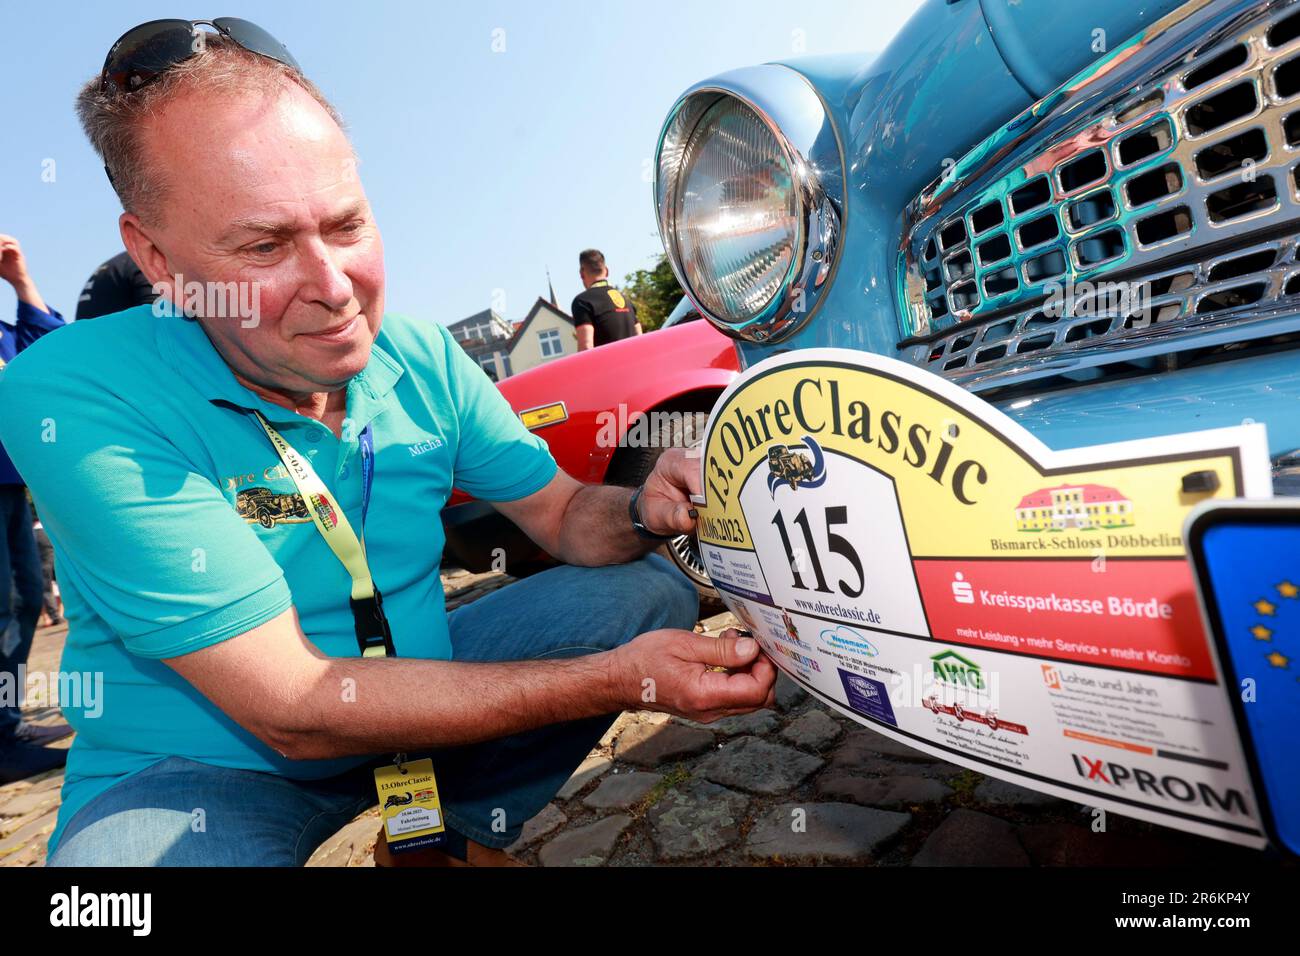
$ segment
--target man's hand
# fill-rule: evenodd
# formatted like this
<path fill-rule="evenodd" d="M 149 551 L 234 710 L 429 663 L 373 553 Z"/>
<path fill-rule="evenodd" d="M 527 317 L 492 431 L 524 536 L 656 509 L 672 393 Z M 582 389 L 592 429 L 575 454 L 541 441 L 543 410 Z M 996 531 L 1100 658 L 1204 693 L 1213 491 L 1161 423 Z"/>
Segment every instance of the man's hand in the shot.
<path fill-rule="evenodd" d="M 689 495 L 702 493 L 699 457 L 689 457 L 684 449 L 672 448 L 665 451 L 658 460 L 653 471 L 646 481 L 638 503 L 641 520 L 649 530 L 658 534 L 686 534 L 695 531 L 696 514 Z"/>
<path fill-rule="evenodd" d="M 0 277 L 13 286 L 29 281 L 25 259 L 18 240 L 14 237 L 8 235 L 0 234 Z"/>
<path fill-rule="evenodd" d="M 774 688 L 777 670 L 761 652 L 757 641 L 730 628 L 717 639 L 682 630 L 666 629 L 648 632 L 612 652 L 618 681 L 627 689 L 628 707 L 665 712 L 704 723 L 774 705 Z"/>
<path fill-rule="evenodd" d="M 49 312 L 28 272 L 25 257 L 17 238 L 8 235 L 0 234 L 0 277 L 13 287 L 19 300 L 27 303 L 44 312 Z"/>

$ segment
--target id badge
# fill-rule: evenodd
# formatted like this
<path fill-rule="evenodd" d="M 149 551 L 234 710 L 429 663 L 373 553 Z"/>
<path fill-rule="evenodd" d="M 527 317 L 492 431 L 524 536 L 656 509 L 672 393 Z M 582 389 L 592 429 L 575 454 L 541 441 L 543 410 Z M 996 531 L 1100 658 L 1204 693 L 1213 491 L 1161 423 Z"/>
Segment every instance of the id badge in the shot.
<path fill-rule="evenodd" d="M 445 824 L 431 759 L 426 759 L 382 767 L 374 771 L 380 809 L 389 848 L 394 853 L 440 845 L 445 841 Z"/>

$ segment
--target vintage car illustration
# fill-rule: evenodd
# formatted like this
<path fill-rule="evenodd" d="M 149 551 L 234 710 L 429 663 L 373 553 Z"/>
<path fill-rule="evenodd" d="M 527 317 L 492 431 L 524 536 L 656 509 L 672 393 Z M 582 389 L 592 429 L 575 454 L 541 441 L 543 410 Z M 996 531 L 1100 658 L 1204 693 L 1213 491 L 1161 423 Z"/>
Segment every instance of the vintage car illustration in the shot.
<path fill-rule="evenodd" d="M 236 509 L 239 516 L 250 522 L 256 521 L 266 528 L 273 528 L 278 522 L 311 520 L 301 494 L 294 493 L 279 493 L 263 486 L 258 486 L 238 492 Z"/>
<path fill-rule="evenodd" d="M 501 381 L 499 389 L 524 422 L 546 441 L 559 466 L 581 482 L 636 486 L 644 480 L 665 448 L 702 441 L 708 411 L 738 374 L 739 360 L 734 344 L 702 320 L 688 299 L 683 298 L 659 330 L 561 358 Z M 487 571 L 504 555 L 505 570 L 518 577 L 553 563 L 516 526 L 489 505 L 455 491 L 443 513 L 446 559 L 476 573 Z M 660 549 L 691 579 L 706 600 L 715 596 L 698 553 L 695 536 L 682 535 Z"/>
<path fill-rule="evenodd" d="M 1086 4 L 1031 0 L 928 0 L 879 56 L 806 58 L 745 68 L 702 80 L 683 94 L 669 112 L 657 146 L 654 193 L 661 235 L 677 277 L 706 320 L 738 341 L 745 368 L 777 352 L 829 346 L 865 350 L 913 363 L 981 395 L 1055 449 L 1255 422 L 1266 423 L 1277 493 L 1298 493 L 1300 433 L 1300 258 L 1300 5 L 1256 0 L 1098 0 Z"/>
<path fill-rule="evenodd" d="M 782 444 L 775 444 L 768 449 L 768 464 L 770 473 L 778 479 L 788 483 L 792 489 L 797 489 L 800 482 L 813 477 L 814 471 L 812 462 L 808 457 Z"/>
<path fill-rule="evenodd" d="M 409 790 L 401 794 L 394 793 L 387 796 L 384 806 L 384 810 L 394 807 L 409 805 L 415 800 L 414 795 Z"/>

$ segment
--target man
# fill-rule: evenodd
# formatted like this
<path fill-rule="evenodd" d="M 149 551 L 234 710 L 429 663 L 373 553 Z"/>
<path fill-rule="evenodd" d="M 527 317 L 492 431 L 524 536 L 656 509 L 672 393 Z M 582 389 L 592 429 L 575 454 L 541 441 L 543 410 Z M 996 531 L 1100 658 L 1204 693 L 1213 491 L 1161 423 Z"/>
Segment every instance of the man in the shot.
<path fill-rule="evenodd" d="M 524 429 L 495 388 L 442 327 L 385 315 L 383 245 L 338 116 L 279 43 L 248 22 L 227 19 L 199 44 L 185 21 L 128 32 L 78 98 L 79 115 L 122 200 L 121 238 L 146 277 L 195 317 L 143 306 L 71 327 L 30 350 L 0 376 L 0 433 L 23 471 L 57 552 L 69 630 L 64 670 L 103 674 L 102 713 L 69 711 L 77 730 L 49 865 L 156 864 L 300 865 L 331 834 L 376 800 L 383 779 L 430 755 L 447 829 L 439 863 L 499 863 L 527 819 L 542 809 L 623 708 L 646 707 L 708 720 L 770 704 L 775 673 L 751 639 L 708 639 L 689 632 L 697 612 L 693 589 L 654 554 L 650 535 L 682 534 L 695 523 L 688 496 L 699 476 L 683 455 L 667 455 L 639 492 L 581 485 L 558 470 L 542 442 Z M 443 540 L 439 512 L 454 485 L 493 503 L 567 566 L 521 581 L 446 615 L 438 571 Z"/>
<path fill-rule="evenodd" d="M 44 586 L 25 484 L 0 444 L 0 681 L 5 682 L 0 688 L 0 784 L 18 780 L 64 765 L 66 750 L 43 746 L 72 732 L 63 722 L 50 728 L 26 723 L 21 716 L 21 697 L 25 682 L 22 667 L 27 662 L 44 601 Z M 12 286 L 18 299 L 16 324 L 0 323 L 0 368 L 42 336 L 65 324 L 61 315 L 47 307 L 29 273 L 20 244 L 14 237 L 0 234 L 0 277 Z"/>
<path fill-rule="evenodd" d="M 43 581 L 43 599 L 42 614 L 45 626 L 62 626 L 65 622 L 62 613 L 62 604 L 57 592 L 57 586 L 53 552 L 53 547 L 38 515 L 33 515 L 33 534 L 37 546 Z"/>
<path fill-rule="evenodd" d="M 120 252 L 99 265 L 88 279 L 80 294 L 75 319 L 79 321 L 98 317 L 127 309 L 137 305 L 154 303 L 155 297 L 152 286 L 126 252 Z"/>
<path fill-rule="evenodd" d="M 621 292 L 610 285 L 604 256 L 598 249 L 588 249 L 579 254 L 580 276 L 585 289 L 572 302 L 572 313 L 577 332 L 579 352 L 642 333 L 634 307 Z"/>

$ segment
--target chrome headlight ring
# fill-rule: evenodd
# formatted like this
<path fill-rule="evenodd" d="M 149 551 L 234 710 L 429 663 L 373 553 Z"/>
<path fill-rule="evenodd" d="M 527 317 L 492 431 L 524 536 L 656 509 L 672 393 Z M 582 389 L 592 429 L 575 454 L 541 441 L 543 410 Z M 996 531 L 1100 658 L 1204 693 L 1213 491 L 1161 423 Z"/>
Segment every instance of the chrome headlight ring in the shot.
<path fill-rule="evenodd" d="M 786 66 L 771 64 L 733 71 L 694 86 L 679 98 L 670 112 L 660 136 L 656 158 L 654 190 L 659 231 L 671 265 L 686 294 L 708 320 L 726 334 L 756 343 L 771 344 L 793 335 L 812 317 L 835 269 L 844 221 L 845 176 L 842 144 L 825 104 L 805 77 Z M 690 283 L 679 245 L 679 200 L 688 148 L 702 119 L 727 97 L 737 101 L 756 115 L 779 145 L 790 174 L 797 205 L 797 232 L 790 261 L 777 290 L 766 302 L 744 317 L 726 317 L 711 309 Z"/>

